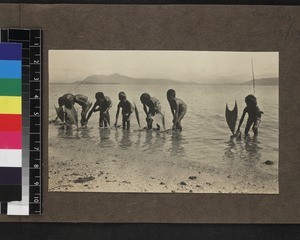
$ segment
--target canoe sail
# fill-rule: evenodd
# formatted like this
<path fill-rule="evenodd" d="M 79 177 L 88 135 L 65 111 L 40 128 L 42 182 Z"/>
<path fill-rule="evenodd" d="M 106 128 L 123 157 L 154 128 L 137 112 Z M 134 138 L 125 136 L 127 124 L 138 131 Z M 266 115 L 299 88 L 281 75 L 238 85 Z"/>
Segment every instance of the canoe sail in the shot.
<path fill-rule="evenodd" d="M 56 111 L 57 117 L 63 122 L 65 122 L 65 113 L 63 107 L 57 108 L 59 107 L 54 106 Z"/>
<path fill-rule="evenodd" d="M 135 114 L 137 121 L 137 122 L 139 126 L 139 128 L 141 128 L 139 114 L 137 107 L 135 103 L 136 102 L 133 102 Z"/>
<path fill-rule="evenodd" d="M 255 95 L 255 84 L 254 71 L 253 62 L 253 58 L 251 59 L 252 61 L 252 71 L 253 85 L 253 92 Z"/>
<path fill-rule="evenodd" d="M 161 115 L 162 119 L 162 124 L 164 129 L 166 129 L 165 124 L 165 119 L 164 115 L 160 112 L 158 113 Z"/>
<path fill-rule="evenodd" d="M 78 114 L 74 106 L 70 109 L 63 107 L 58 107 L 54 106 L 56 111 L 57 117 L 64 123 L 68 123 L 72 125 L 73 124 L 77 126 L 78 128 Z"/>
<path fill-rule="evenodd" d="M 68 118 L 69 122 L 68 120 L 68 123 L 76 125 L 78 128 L 78 114 L 75 108 L 74 107 L 73 105 L 71 109 L 65 108 Z"/>
<path fill-rule="evenodd" d="M 235 129 L 237 120 L 238 112 L 237 103 L 235 100 L 235 105 L 233 109 L 234 110 L 229 110 L 227 102 L 226 105 L 225 115 L 226 117 L 226 121 L 233 135 L 235 133 Z"/>

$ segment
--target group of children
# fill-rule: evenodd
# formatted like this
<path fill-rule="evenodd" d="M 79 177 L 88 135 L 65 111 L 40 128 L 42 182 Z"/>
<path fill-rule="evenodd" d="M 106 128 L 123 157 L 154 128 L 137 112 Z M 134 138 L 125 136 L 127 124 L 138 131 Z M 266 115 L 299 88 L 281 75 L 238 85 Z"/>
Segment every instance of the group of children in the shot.
<path fill-rule="evenodd" d="M 92 104 L 88 99 L 88 97 L 81 94 L 74 95 L 70 93 L 65 94 L 57 99 L 60 108 L 64 107 L 71 109 L 75 103 L 79 104 L 82 108 L 80 125 L 86 126 L 92 114 L 98 111 L 100 112 L 99 123 L 99 127 L 106 127 L 110 126 L 110 119 L 109 110 L 112 106 L 112 100 L 102 92 L 97 92 L 95 95 L 96 101 L 92 108 Z M 245 99 L 246 107 L 245 107 L 236 133 L 240 133 L 240 127 L 243 122 L 246 113 L 248 113 L 248 118 L 245 130 L 245 135 L 247 136 L 251 127 L 256 136 L 258 133 L 258 129 L 261 119 L 261 113 L 262 113 L 257 105 L 257 98 L 253 95 L 248 95 Z M 182 127 L 181 122 L 187 111 L 187 106 L 184 101 L 176 97 L 176 93 L 174 89 L 169 89 L 166 95 L 170 106 L 173 119 L 173 123 L 172 130 L 177 130 L 182 131 Z M 152 129 L 153 117 L 158 114 L 162 115 L 160 103 L 158 99 L 149 95 L 148 93 L 144 93 L 140 96 L 140 100 L 143 105 L 143 109 L 146 115 L 147 129 Z M 134 110 L 134 107 L 131 102 L 127 100 L 126 94 L 123 92 L 118 93 L 119 102 L 117 106 L 116 120 L 113 126 L 117 126 L 120 110 L 122 107 L 122 125 L 123 129 L 130 129 L 130 118 Z M 161 127 L 157 124 L 158 131 Z"/>
<path fill-rule="evenodd" d="M 80 94 L 74 95 L 70 93 L 65 94 L 58 99 L 59 108 L 65 107 L 71 109 L 75 103 L 79 104 L 82 108 L 81 115 L 81 120 L 80 122 L 82 126 L 86 126 L 88 122 L 93 113 L 100 111 L 99 123 L 99 127 L 106 127 L 110 126 L 110 119 L 109 110 L 112 106 L 112 100 L 107 96 L 105 96 L 103 92 L 97 92 L 95 95 L 96 100 L 92 108 L 92 103 L 88 99 L 88 97 Z M 170 88 L 167 92 L 167 99 L 170 105 L 173 118 L 173 130 L 182 130 L 181 120 L 182 120 L 187 110 L 187 105 L 180 99 L 176 97 L 176 91 Z M 162 115 L 160 103 L 158 99 L 149 95 L 148 93 L 144 93 L 140 96 L 140 100 L 143 105 L 143 109 L 146 115 L 147 129 L 152 129 L 153 117 L 158 114 Z M 119 101 L 120 101 L 117 106 L 116 120 L 114 125 L 117 126 L 120 112 L 120 109 L 122 109 L 122 125 L 123 129 L 130 129 L 130 117 L 134 111 L 134 107 L 132 103 L 128 101 L 125 93 L 121 91 L 118 95 Z M 157 125 L 158 129 L 160 129 L 160 125 Z"/>

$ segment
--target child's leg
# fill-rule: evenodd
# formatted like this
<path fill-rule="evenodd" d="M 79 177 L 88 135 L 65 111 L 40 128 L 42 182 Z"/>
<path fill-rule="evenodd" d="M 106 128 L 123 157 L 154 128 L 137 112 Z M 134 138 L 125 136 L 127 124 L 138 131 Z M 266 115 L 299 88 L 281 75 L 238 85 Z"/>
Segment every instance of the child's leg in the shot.
<path fill-rule="evenodd" d="M 110 117 L 108 111 L 106 114 L 104 111 L 102 112 L 103 118 L 104 127 L 108 127 L 106 126 L 110 125 Z"/>
<path fill-rule="evenodd" d="M 176 125 L 176 129 L 180 130 L 181 132 L 182 130 L 182 128 L 181 121 L 178 121 Z"/>
<path fill-rule="evenodd" d="M 257 135 L 258 134 L 258 130 L 255 124 L 254 124 L 252 128 L 252 129 L 254 133 L 254 135 Z"/>
<path fill-rule="evenodd" d="M 105 117 L 106 119 L 105 123 L 106 127 L 105 125 L 106 128 L 109 124 L 110 126 L 110 116 L 108 111 Z"/>
<path fill-rule="evenodd" d="M 248 120 L 245 128 L 245 135 L 248 135 L 250 129 L 252 124 L 253 124 L 253 121 Z"/>
<path fill-rule="evenodd" d="M 129 130 L 130 128 L 130 120 L 128 118 L 126 122 L 127 124 L 127 128 L 125 129 Z"/>
<path fill-rule="evenodd" d="M 130 128 L 130 120 L 131 116 L 130 113 L 125 113 L 127 114 L 124 114 L 123 118 L 125 123 L 126 129 L 129 130 Z"/>
<path fill-rule="evenodd" d="M 181 121 L 186 113 L 186 110 L 185 109 L 180 112 L 179 113 L 178 119 L 177 122 L 176 128 L 182 131 L 182 128 Z"/>
<path fill-rule="evenodd" d="M 103 118 L 103 113 L 104 112 L 100 111 L 99 116 L 99 126 L 100 128 L 103 127 L 104 117 Z"/>
<path fill-rule="evenodd" d="M 252 129 L 255 135 L 258 135 L 258 129 L 260 122 L 260 120 L 259 120 L 255 121 L 255 122 Z"/>
<path fill-rule="evenodd" d="M 149 117 L 147 117 L 146 120 L 147 124 L 147 128 L 149 129 L 153 129 L 152 128 L 153 119 Z"/>
<path fill-rule="evenodd" d="M 104 127 L 107 127 L 108 125 L 108 121 L 106 117 L 103 122 L 104 122 Z"/>
<path fill-rule="evenodd" d="M 122 117 L 122 128 L 125 129 L 126 127 L 126 119 L 124 115 Z"/>

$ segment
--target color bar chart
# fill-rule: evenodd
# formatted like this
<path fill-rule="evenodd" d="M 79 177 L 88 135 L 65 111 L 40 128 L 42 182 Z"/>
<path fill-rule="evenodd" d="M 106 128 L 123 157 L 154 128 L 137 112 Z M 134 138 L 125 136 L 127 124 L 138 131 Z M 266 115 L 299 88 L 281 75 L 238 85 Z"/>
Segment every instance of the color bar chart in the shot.
<path fill-rule="evenodd" d="M 22 197 L 22 94 L 21 90 L 22 86 L 22 44 L 16 43 L 0 43 L 0 201 L 20 201 Z"/>
<path fill-rule="evenodd" d="M 3 83 L 9 90 L 5 91 L 5 94 L 9 95 L 9 91 L 21 91 L 22 109 L 22 122 L 21 141 L 16 141 L 20 135 L 19 133 L 9 137 L 2 135 L 6 139 L 6 143 L 14 144 L 17 146 L 22 145 L 22 184 L 20 191 L 22 190 L 21 201 L 7 201 L 0 199 L 0 214 L 15 215 L 19 215 L 42 214 L 42 171 L 41 146 L 42 136 L 41 129 L 42 117 L 41 113 L 42 99 L 41 97 L 42 91 L 41 87 L 42 83 L 42 31 L 41 29 L 0 29 L 0 42 L 10 44 L 18 43 L 22 45 L 21 80 L 21 86 L 16 87 L 12 81 Z M 9 121 L 10 123 L 18 121 L 18 119 L 13 120 L 2 117 L 2 122 Z M 8 187 L 6 191 L 11 193 L 13 189 Z M 15 103 L 11 97 L 11 104 Z M 13 53 L 10 49 L 9 54 Z"/>

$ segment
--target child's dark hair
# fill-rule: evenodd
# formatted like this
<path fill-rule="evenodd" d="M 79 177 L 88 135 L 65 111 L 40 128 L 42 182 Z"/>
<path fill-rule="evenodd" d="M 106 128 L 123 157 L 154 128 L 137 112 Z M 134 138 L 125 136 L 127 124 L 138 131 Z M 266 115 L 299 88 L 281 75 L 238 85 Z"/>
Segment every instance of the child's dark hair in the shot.
<path fill-rule="evenodd" d="M 126 94 L 124 92 L 121 92 L 118 94 L 119 100 L 126 100 Z"/>
<path fill-rule="evenodd" d="M 97 92 L 95 95 L 95 97 L 97 100 L 105 98 L 104 97 L 104 96 L 103 92 Z"/>
<path fill-rule="evenodd" d="M 150 100 L 150 95 L 147 93 L 143 93 L 140 97 L 141 102 L 145 102 L 149 100 Z"/>
<path fill-rule="evenodd" d="M 174 89 L 169 89 L 167 92 L 167 98 L 174 97 L 175 99 L 176 93 Z"/>
<path fill-rule="evenodd" d="M 245 99 L 246 104 L 249 105 L 256 106 L 257 104 L 257 100 L 255 96 L 251 94 L 249 95 L 247 95 Z"/>

